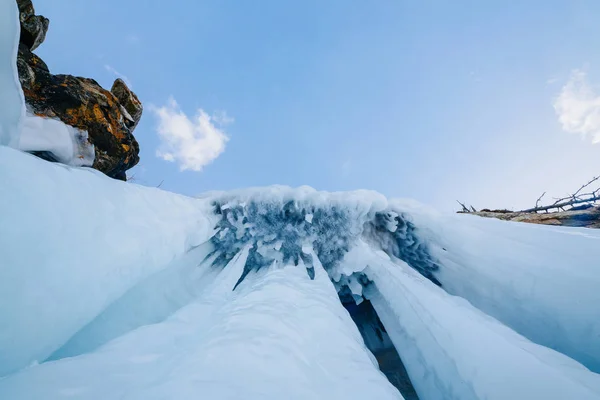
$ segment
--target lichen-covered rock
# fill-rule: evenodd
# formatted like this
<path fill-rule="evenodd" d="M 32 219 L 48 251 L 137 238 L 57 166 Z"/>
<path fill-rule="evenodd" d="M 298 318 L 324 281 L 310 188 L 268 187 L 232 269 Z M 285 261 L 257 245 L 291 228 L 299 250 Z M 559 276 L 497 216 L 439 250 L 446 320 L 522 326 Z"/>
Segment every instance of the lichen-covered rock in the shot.
<path fill-rule="evenodd" d="M 93 79 L 64 75 L 53 75 L 42 59 L 32 53 L 29 36 L 22 34 L 17 60 L 19 76 L 28 110 L 38 116 L 58 119 L 68 125 L 88 132 L 89 141 L 95 148 L 94 168 L 113 178 L 126 180 L 125 172 L 139 162 L 139 146 L 132 133 L 142 115 L 142 105 L 136 95 L 123 83 L 114 82 L 113 92 L 104 89 Z M 23 21 L 32 21 L 33 7 L 30 0 L 17 0 L 21 13 L 22 31 L 29 29 Z M 51 155 L 41 157 L 51 160 Z M 41 36 L 37 36 L 35 43 L 38 43 Z"/>
<path fill-rule="evenodd" d="M 42 16 L 35 15 L 35 11 L 31 0 L 17 0 L 18 7 L 20 12 L 21 34 L 20 42 L 27 46 L 29 49 L 34 50 L 44 41 L 49 25 L 49 20 Z"/>
<path fill-rule="evenodd" d="M 123 113 L 126 118 L 126 125 L 133 131 L 140 120 L 143 112 L 143 106 L 135 93 L 133 93 L 122 79 L 116 79 L 112 86 L 111 91 L 116 97 L 127 113 Z"/>

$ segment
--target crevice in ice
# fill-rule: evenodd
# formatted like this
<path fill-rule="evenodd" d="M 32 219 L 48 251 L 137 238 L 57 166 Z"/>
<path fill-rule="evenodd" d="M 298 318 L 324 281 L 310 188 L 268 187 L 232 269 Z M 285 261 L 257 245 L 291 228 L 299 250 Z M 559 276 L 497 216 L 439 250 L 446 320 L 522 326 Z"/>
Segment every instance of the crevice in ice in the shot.
<path fill-rule="evenodd" d="M 405 400 L 418 400 L 418 396 L 409 377 L 403 362 L 398 352 L 394 346 L 381 320 L 369 300 L 364 300 L 357 304 L 352 300 L 348 301 L 344 293 L 340 293 L 340 299 L 356 325 L 367 347 L 375 357 L 378 363 L 380 369 L 394 387 L 400 391 Z"/>

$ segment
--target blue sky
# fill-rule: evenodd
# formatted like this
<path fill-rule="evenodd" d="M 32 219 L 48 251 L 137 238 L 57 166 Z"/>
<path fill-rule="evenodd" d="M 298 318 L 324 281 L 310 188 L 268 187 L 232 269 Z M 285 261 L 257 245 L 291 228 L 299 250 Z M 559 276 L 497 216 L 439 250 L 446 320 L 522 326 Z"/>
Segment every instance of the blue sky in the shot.
<path fill-rule="evenodd" d="M 481 207 L 528 208 L 543 191 L 559 197 L 600 172 L 600 132 L 600 1 L 532 0 L 525 2 L 487 1 L 275 1 L 228 1 L 204 0 L 179 2 L 118 0 L 87 2 L 76 0 L 34 0 L 37 12 L 51 19 L 47 40 L 37 51 L 54 73 L 67 73 L 94 78 L 109 89 L 117 74 L 125 75 L 145 105 L 145 113 L 134 134 L 141 145 L 141 163 L 134 171 L 138 182 L 189 195 L 206 191 L 275 184 L 309 185 L 322 190 L 374 189 L 392 197 L 410 197 L 444 210 L 456 209 L 456 198 Z M 193 138 L 182 142 L 176 138 L 178 128 L 194 130 Z M 182 165 L 204 166 L 201 171 L 181 170 Z M 210 150 L 190 153 L 194 145 Z M 174 150 L 160 140 L 173 139 Z M 235 121 L 222 125 L 224 114 Z"/>

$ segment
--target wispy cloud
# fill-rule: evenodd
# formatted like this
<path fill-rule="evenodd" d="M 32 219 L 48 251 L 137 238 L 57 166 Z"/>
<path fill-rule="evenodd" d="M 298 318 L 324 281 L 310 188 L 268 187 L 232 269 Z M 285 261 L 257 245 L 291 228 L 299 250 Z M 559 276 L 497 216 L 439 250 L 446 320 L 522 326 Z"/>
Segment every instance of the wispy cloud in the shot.
<path fill-rule="evenodd" d="M 190 118 L 181 110 L 175 99 L 171 97 L 165 106 L 159 108 L 151 106 L 150 108 L 158 119 L 157 132 L 161 142 L 157 151 L 156 155 L 166 161 L 178 163 L 180 170 L 200 171 L 218 157 L 225 149 L 226 143 L 229 139 L 222 129 L 222 125 L 234 121 L 223 112 L 212 117 L 202 109 L 198 109 L 194 117 Z"/>
<path fill-rule="evenodd" d="M 568 81 L 563 87 L 559 95 L 554 102 L 554 108 L 560 122 L 564 131 L 581 135 L 585 138 L 590 138 L 593 143 L 600 143 L 600 97 L 589 82 L 586 72 L 580 69 L 573 70 Z"/>
<path fill-rule="evenodd" d="M 131 33 L 132 34 L 128 34 L 125 38 L 126 43 L 130 45 L 136 45 L 140 43 L 141 39 L 137 34 Z"/>
<path fill-rule="evenodd" d="M 131 89 L 132 88 L 132 84 L 128 77 L 122 74 L 110 65 L 105 63 L 104 67 L 107 71 L 111 73 L 117 77 L 123 80 L 127 86 Z"/>

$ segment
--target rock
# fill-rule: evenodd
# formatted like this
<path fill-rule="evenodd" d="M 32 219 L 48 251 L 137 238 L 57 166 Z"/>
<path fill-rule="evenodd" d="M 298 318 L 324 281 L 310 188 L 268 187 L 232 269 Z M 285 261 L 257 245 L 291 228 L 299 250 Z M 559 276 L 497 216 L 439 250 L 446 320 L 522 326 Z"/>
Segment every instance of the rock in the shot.
<path fill-rule="evenodd" d="M 494 218 L 509 221 L 559 226 L 576 227 L 582 227 L 600 229 L 600 206 L 596 206 L 583 209 L 558 212 L 543 213 L 545 212 L 535 213 L 511 212 L 506 212 L 506 210 L 472 212 L 467 214 L 477 215 L 481 217 Z"/>
<path fill-rule="evenodd" d="M 88 132 L 89 141 L 95 147 L 95 159 L 92 167 L 113 178 L 126 180 L 125 172 L 139 162 L 139 145 L 132 133 L 141 117 L 143 107 L 136 95 L 123 83 L 114 82 L 113 92 L 104 89 L 93 79 L 64 75 L 53 75 L 43 60 L 30 51 L 42 42 L 48 25 L 46 18 L 31 19 L 35 17 L 31 0 L 17 0 L 21 14 L 22 32 L 17 61 L 19 76 L 28 110 L 38 116 L 58 119 L 66 124 Z M 37 36 L 32 33 L 33 43 L 27 35 L 34 20 L 39 22 Z M 51 161 L 54 155 L 41 151 L 37 155 Z"/>
<path fill-rule="evenodd" d="M 136 95 L 128 87 L 122 79 L 116 79 L 112 86 L 111 91 L 116 97 L 125 110 L 126 125 L 133 131 L 141 118 L 143 112 L 143 108 L 142 104 Z"/>
<path fill-rule="evenodd" d="M 31 0 L 17 0 L 17 2 L 20 13 L 21 33 L 20 42 L 27 46 L 30 50 L 34 50 L 44 41 L 49 25 L 49 20 L 42 16 L 35 15 L 35 11 Z"/>

